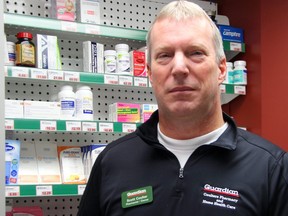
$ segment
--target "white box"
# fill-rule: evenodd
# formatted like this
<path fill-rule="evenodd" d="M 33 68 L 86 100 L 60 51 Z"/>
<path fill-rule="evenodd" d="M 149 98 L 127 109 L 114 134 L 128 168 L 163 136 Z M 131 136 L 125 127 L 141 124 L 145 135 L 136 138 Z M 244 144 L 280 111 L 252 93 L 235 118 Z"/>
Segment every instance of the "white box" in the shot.
<path fill-rule="evenodd" d="M 36 154 L 35 143 L 33 142 L 22 142 L 21 144 L 20 157 L 19 170 L 19 174 L 18 178 L 19 180 L 19 184 L 38 184 L 38 168 Z"/>
<path fill-rule="evenodd" d="M 99 0 L 77 0 L 77 20 L 80 22 L 95 24 L 100 24 L 100 5 Z"/>
<path fill-rule="evenodd" d="M 5 99 L 5 118 L 22 118 L 24 117 L 23 112 L 23 100 L 9 100 Z"/>
<path fill-rule="evenodd" d="M 83 69 L 85 72 L 100 73 L 104 73 L 104 45 L 99 43 L 88 41 L 84 41 L 83 44 Z"/>
<path fill-rule="evenodd" d="M 82 156 L 81 149 L 80 147 L 72 146 L 58 146 L 58 155 L 59 157 L 62 176 L 62 182 L 68 184 L 84 184 L 86 183 L 86 179 L 84 173 L 84 167 L 82 163 Z"/>
<path fill-rule="evenodd" d="M 44 184 L 58 184 L 62 183 L 61 179 L 61 175 L 59 162 L 57 152 L 57 144 L 53 142 L 42 142 L 40 143 L 36 143 L 35 145 L 37 160 L 38 167 L 39 183 Z"/>
<path fill-rule="evenodd" d="M 59 49 L 57 36 L 45 35 L 37 34 L 36 38 L 37 44 L 36 42 L 37 52 L 37 66 L 38 68 L 49 69 L 57 69 L 61 70 L 62 68 L 61 58 Z"/>
<path fill-rule="evenodd" d="M 59 102 L 55 102 L 37 101 L 24 101 L 24 118 L 35 119 L 59 119 L 60 117 L 60 104 Z"/>

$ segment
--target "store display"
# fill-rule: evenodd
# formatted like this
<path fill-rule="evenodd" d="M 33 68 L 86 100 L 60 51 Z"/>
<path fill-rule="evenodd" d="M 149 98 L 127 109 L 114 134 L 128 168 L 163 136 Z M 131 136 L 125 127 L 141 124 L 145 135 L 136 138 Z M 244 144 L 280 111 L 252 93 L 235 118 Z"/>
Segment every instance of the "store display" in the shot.
<path fill-rule="evenodd" d="M 32 43 L 33 36 L 31 33 L 27 32 L 18 32 L 16 36 L 18 40 L 16 43 L 16 59 L 15 64 L 18 66 L 35 67 L 35 63 L 36 63 L 35 59 L 36 55 L 35 46 L 33 42 Z"/>

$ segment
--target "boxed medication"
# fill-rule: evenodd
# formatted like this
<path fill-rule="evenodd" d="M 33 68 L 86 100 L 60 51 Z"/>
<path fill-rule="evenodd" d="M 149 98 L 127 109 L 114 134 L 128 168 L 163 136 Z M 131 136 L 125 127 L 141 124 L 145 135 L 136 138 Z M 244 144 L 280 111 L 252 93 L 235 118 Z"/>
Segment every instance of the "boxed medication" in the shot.
<path fill-rule="evenodd" d="M 141 122 L 143 123 L 149 119 L 153 112 L 157 110 L 158 109 L 158 105 L 156 104 L 142 104 L 141 107 Z"/>
<path fill-rule="evenodd" d="M 33 142 L 22 142 L 21 145 L 20 155 L 19 172 L 19 184 L 37 184 L 38 182 L 38 171 L 37 160 L 36 156 L 35 143 Z"/>
<path fill-rule="evenodd" d="M 24 118 L 35 119 L 59 119 L 60 117 L 60 104 L 59 102 L 55 102 L 37 101 L 24 101 Z"/>
<path fill-rule="evenodd" d="M 130 56 L 131 68 L 133 75 L 134 76 L 145 76 L 146 78 L 147 74 L 146 67 L 145 52 L 133 50 L 134 51 L 130 51 Z"/>
<path fill-rule="evenodd" d="M 85 72 L 100 73 L 104 73 L 104 45 L 99 43 L 88 41 L 84 41 L 83 44 L 83 69 Z"/>
<path fill-rule="evenodd" d="M 57 36 L 56 36 L 37 34 L 36 38 L 37 42 L 37 66 L 38 68 L 49 69 L 57 69 L 61 70 L 62 69 L 62 65 L 60 53 L 59 49 Z"/>
<path fill-rule="evenodd" d="M 5 184 L 8 185 L 17 184 L 18 182 L 19 167 L 20 151 L 20 141 L 16 140 L 5 140 Z"/>
<path fill-rule="evenodd" d="M 57 19 L 71 21 L 75 21 L 76 17 L 76 0 L 51 0 L 51 4 L 50 11 L 52 17 Z"/>
<path fill-rule="evenodd" d="M 115 122 L 131 122 L 135 123 L 140 122 L 140 104 L 125 103 L 115 102 L 117 103 L 110 104 L 109 107 L 109 120 Z"/>
<path fill-rule="evenodd" d="M 77 19 L 79 22 L 95 24 L 100 24 L 100 5 L 99 0 L 77 0 Z"/>
<path fill-rule="evenodd" d="M 84 168 L 82 162 L 82 156 L 81 149 L 80 147 L 70 146 L 58 146 L 58 154 L 60 162 L 62 177 L 62 182 L 68 184 L 84 184 L 86 183 L 86 179 L 84 173 Z"/>
<path fill-rule="evenodd" d="M 23 112 L 23 100 L 9 100 L 5 99 L 5 118 L 22 118 L 24 117 Z"/>
<path fill-rule="evenodd" d="M 38 168 L 39 182 L 39 183 L 44 184 L 61 184 L 61 175 L 59 161 L 57 151 L 57 144 L 53 142 L 45 142 L 47 143 L 41 142 L 43 143 L 36 143 L 35 145 Z"/>
<path fill-rule="evenodd" d="M 222 38 L 224 41 L 228 41 L 242 43 L 244 42 L 243 29 L 230 26 L 226 25 L 217 25 L 221 34 Z"/>

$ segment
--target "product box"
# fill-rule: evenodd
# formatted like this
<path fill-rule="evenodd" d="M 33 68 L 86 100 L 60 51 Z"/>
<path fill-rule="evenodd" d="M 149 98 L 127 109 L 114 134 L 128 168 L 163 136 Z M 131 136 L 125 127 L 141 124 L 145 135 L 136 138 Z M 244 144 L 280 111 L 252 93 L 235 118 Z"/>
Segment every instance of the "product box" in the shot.
<path fill-rule="evenodd" d="M 59 119 L 60 117 L 60 104 L 59 102 L 55 102 L 37 101 L 30 101 L 26 100 L 28 101 L 24 101 L 24 118 L 35 119 Z"/>
<path fill-rule="evenodd" d="M 95 24 L 100 24 L 100 5 L 99 0 L 77 0 L 77 19 L 79 22 Z"/>
<path fill-rule="evenodd" d="M 59 20 L 75 21 L 76 17 L 76 0 L 51 0 L 51 4 L 50 11 L 52 18 L 61 19 Z"/>
<path fill-rule="evenodd" d="M 131 122 L 135 123 L 140 122 L 140 104 L 124 103 L 117 102 L 109 105 L 109 120 L 115 122 Z"/>
<path fill-rule="evenodd" d="M 43 212 L 42 208 L 38 206 L 24 206 L 22 207 L 13 207 L 12 210 L 13 216 L 42 216 L 44 215 Z"/>
<path fill-rule="evenodd" d="M 23 112 L 23 100 L 9 100 L 5 99 L 5 118 L 22 118 L 24 117 Z"/>
<path fill-rule="evenodd" d="M 223 40 L 227 41 L 243 43 L 244 42 L 243 29 L 230 26 L 226 25 L 217 25 L 221 34 Z"/>
<path fill-rule="evenodd" d="M 18 183 L 21 184 L 38 184 L 38 168 L 36 155 L 35 144 L 34 142 L 22 142 L 21 145 L 20 155 L 19 172 L 19 179 Z"/>
<path fill-rule="evenodd" d="M 104 45 L 99 43 L 88 41 L 84 41 L 83 44 L 83 69 L 85 72 L 100 73 L 104 73 Z"/>
<path fill-rule="evenodd" d="M 147 76 L 145 52 L 134 50 L 132 51 L 130 51 L 130 56 L 131 70 L 133 74 L 133 76 Z"/>
<path fill-rule="evenodd" d="M 57 144 L 53 142 L 42 142 L 40 143 L 36 143 L 35 145 L 38 168 L 39 182 L 41 184 L 61 184 L 61 175 L 59 161 L 57 151 Z"/>
<path fill-rule="evenodd" d="M 156 104 L 142 104 L 141 107 L 141 122 L 143 123 L 149 119 L 153 112 L 157 110 L 158 109 L 158 105 Z"/>
<path fill-rule="evenodd" d="M 62 69 L 62 65 L 60 53 L 59 49 L 57 36 L 56 36 L 37 34 L 36 37 L 36 41 L 37 41 L 36 45 L 37 49 L 37 66 L 38 68 L 49 69 L 56 69 L 60 70 Z"/>
<path fill-rule="evenodd" d="M 82 156 L 81 149 L 80 147 L 70 146 L 58 146 L 58 157 L 59 157 L 62 176 L 62 182 L 65 184 L 84 184 L 86 183 L 86 179 L 84 173 L 84 168 L 82 162 Z"/>
<path fill-rule="evenodd" d="M 5 140 L 5 183 L 6 185 L 10 185 L 17 184 L 18 182 L 19 163 L 20 155 L 20 141 L 14 140 Z"/>

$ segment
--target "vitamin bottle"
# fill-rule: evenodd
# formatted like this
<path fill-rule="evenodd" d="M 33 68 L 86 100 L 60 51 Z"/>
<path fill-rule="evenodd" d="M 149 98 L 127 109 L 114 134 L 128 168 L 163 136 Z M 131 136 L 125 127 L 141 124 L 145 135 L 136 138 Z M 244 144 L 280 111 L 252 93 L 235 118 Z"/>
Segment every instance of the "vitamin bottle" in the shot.
<path fill-rule="evenodd" d="M 16 36 L 18 40 L 16 43 L 16 62 L 15 62 L 17 66 L 35 67 L 35 46 L 33 42 L 32 41 L 33 37 L 31 33 L 27 32 L 18 32 Z"/>
<path fill-rule="evenodd" d="M 239 85 L 247 85 L 247 74 L 246 61 L 240 60 L 239 61 L 235 61 L 234 64 L 234 84 Z"/>
<path fill-rule="evenodd" d="M 73 87 L 68 85 L 66 85 L 62 87 L 60 92 L 58 93 L 58 97 L 61 105 L 60 116 L 61 120 L 62 119 L 68 120 L 75 119 L 76 115 L 76 96 L 74 92 L 73 91 Z"/>
<path fill-rule="evenodd" d="M 116 73 L 116 51 L 114 50 L 105 50 L 104 53 L 104 69 L 105 73 Z"/>
<path fill-rule="evenodd" d="M 7 44 L 7 50 L 8 58 L 6 64 L 7 65 L 15 65 L 16 56 L 15 51 L 15 43 L 10 41 L 7 41 L 6 46 Z"/>
<path fill-rule="evenodd" d="M 80 86 L 77 88 L 76 95 L 76 118 L 79 120 L 93 120 L 93 94 L 90 87 L 88 86 Z"/>
<path fill-rule="evenodd" d="M 227 69 L 226 74 L 225 81 L 224 79 L 223 83 L 228 84 L 233 84 L 233 77 L 234 79 L 233 74 L 234 74 L 233 67 L 233 63 L 231 62 L 226 62 Z"/>
<path fill-rule="evenodd" d="M 116 68 L 117 73 L 131 75 L 130 67 L 130 63 L 129 46 L 126 44 L 118 44 L 115 46 L 116 54 L 116 58 L 117 62 L 116 66 L 117 70 Z"/>

